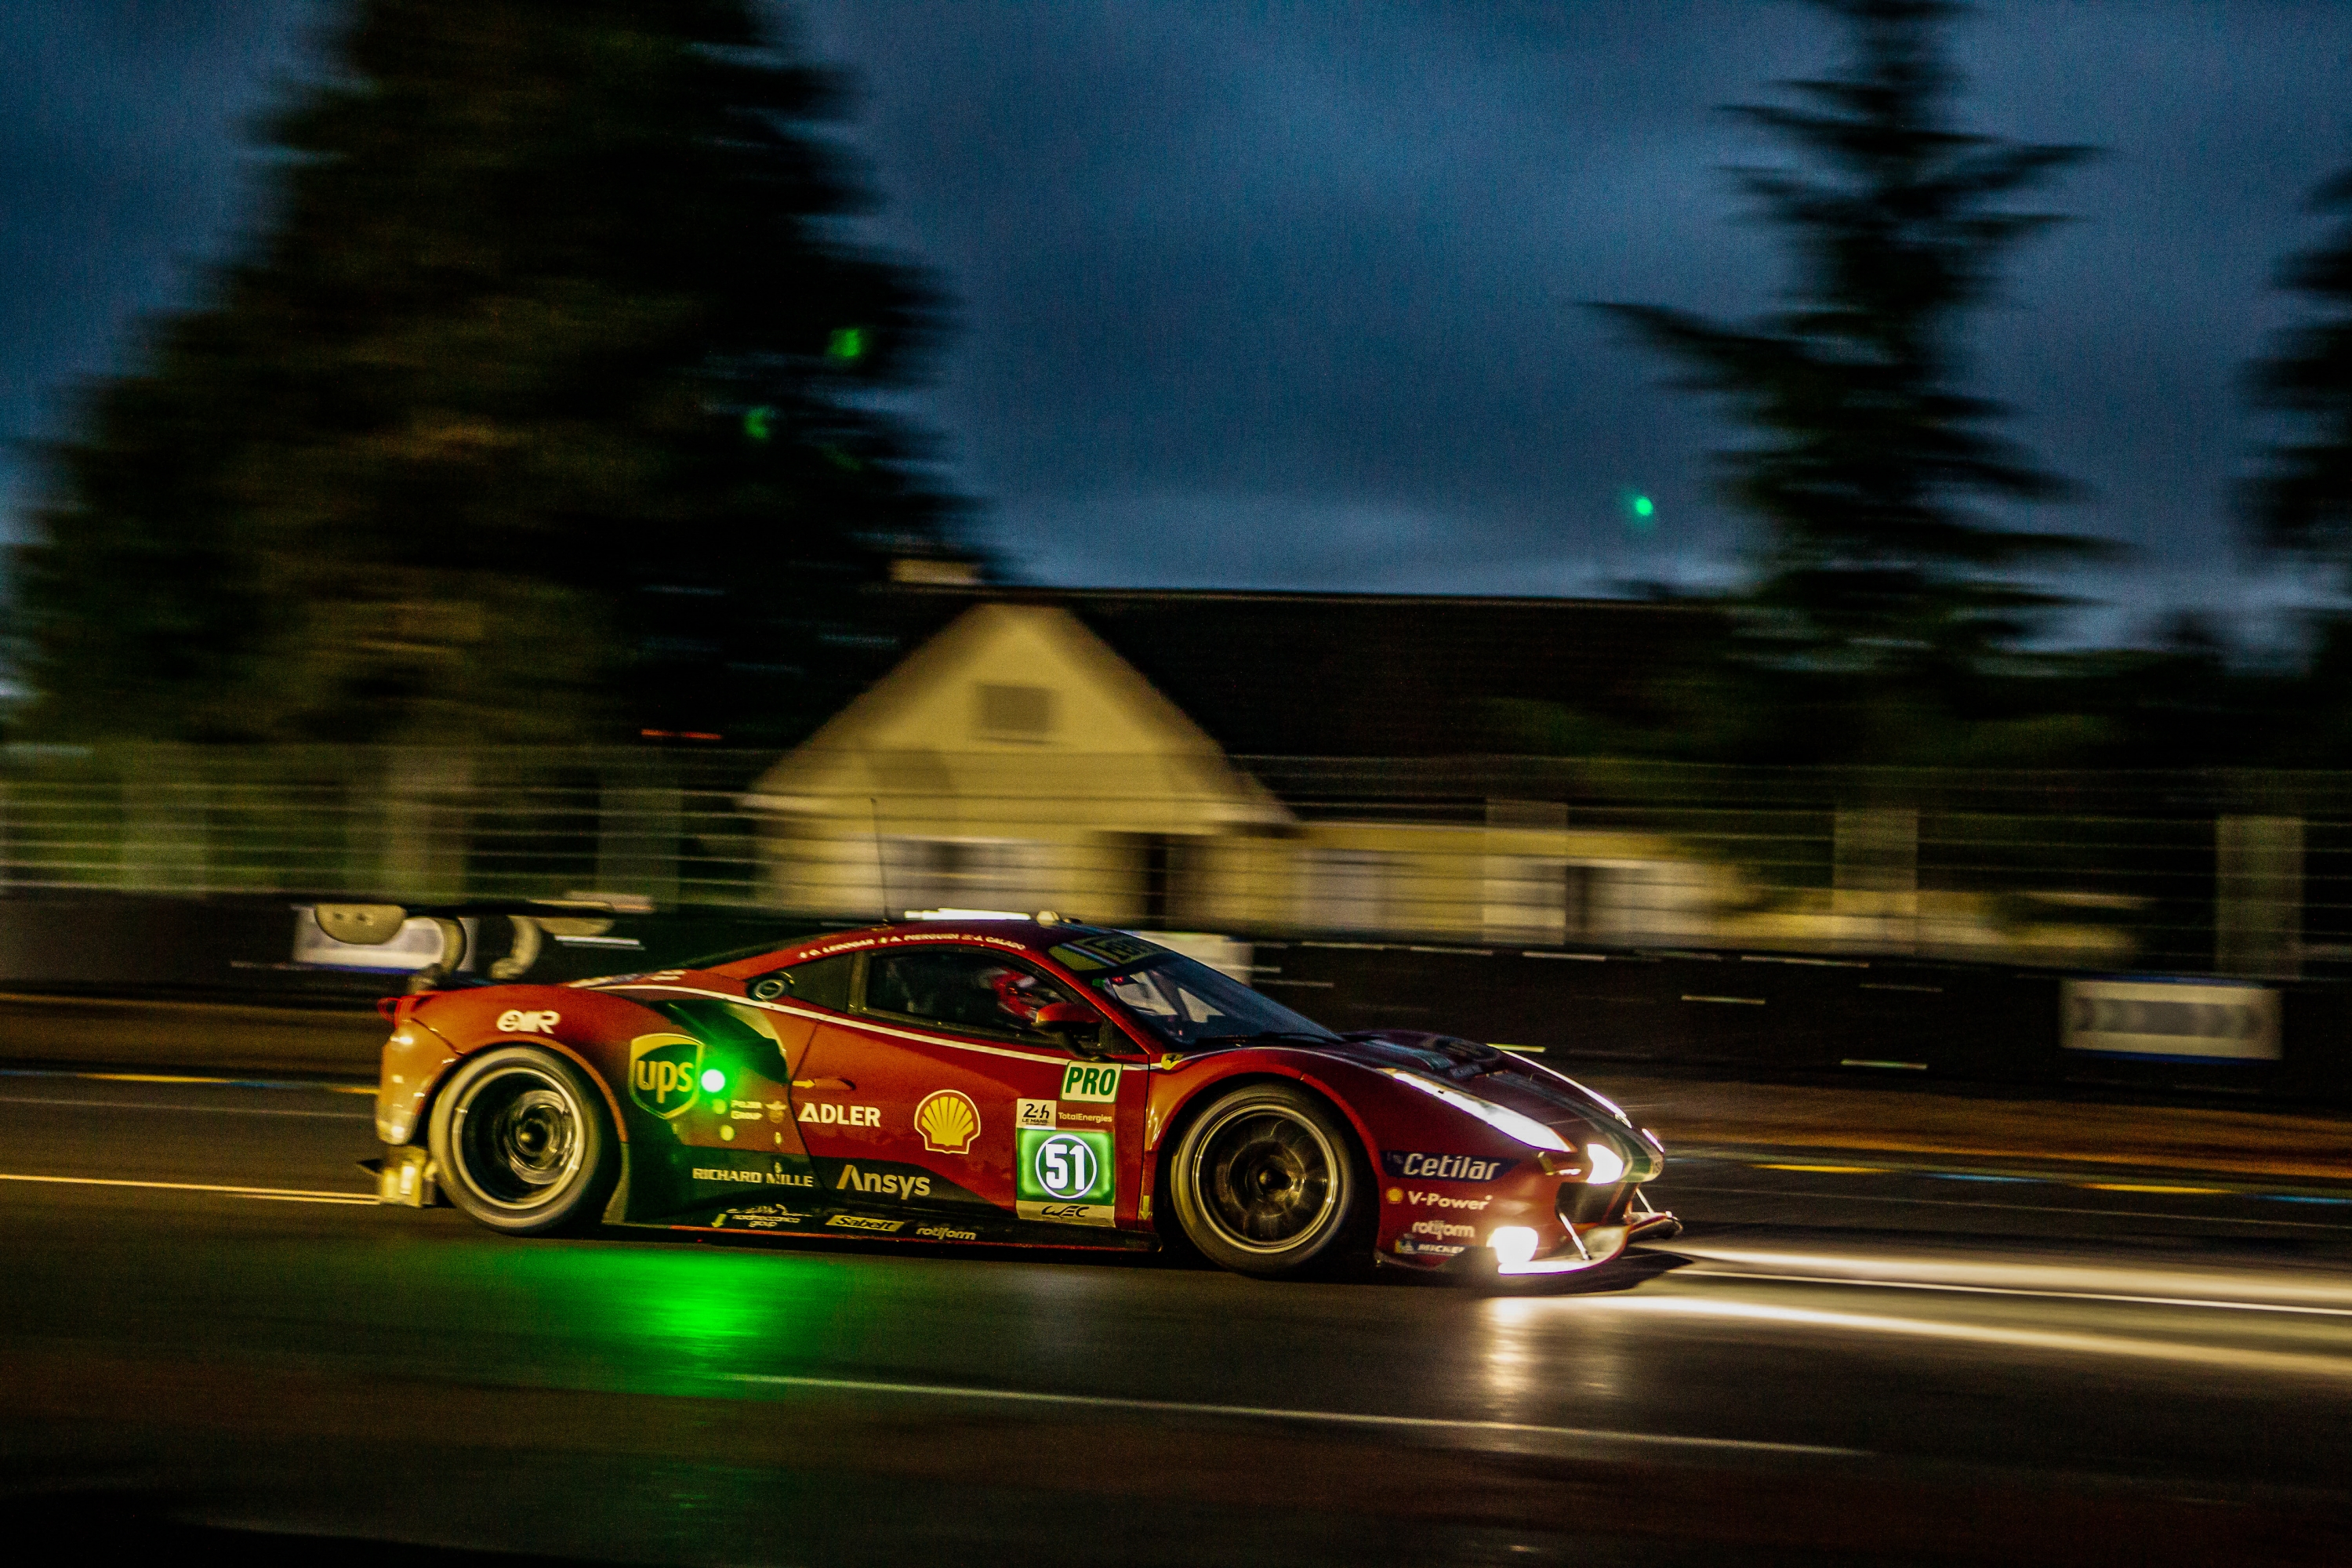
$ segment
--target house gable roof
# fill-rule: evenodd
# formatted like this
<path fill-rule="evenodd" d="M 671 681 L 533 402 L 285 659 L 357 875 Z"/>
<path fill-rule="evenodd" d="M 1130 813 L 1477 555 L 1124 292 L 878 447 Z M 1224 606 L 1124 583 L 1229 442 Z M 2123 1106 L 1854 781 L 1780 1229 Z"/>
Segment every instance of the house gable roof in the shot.
<path fill-rule="evenodd" d="M 904 802 L 1097 800 L 1129 831 L 1183 833 L 1286 821 L 1288 815 L 1267 791 L 1229 763 L 1217 742 L 1064 607 L 991 602 L 969 605 L 769 772 L 757 789 L 773 809 L 837 813 L 885 796 Z"/>
<path fill-rule="evenodd" d="M 1727 621 L 1714 606 L 1643 601 L 1273 593 L 1203 590 L 1069 590 L 893 585 L 881 607 L 909 647 L 975 604 L 1055 609 L 1081 626 L 1224 752 L 1244 757 L 1418 757 L 1544 751 L 1527 721 L 1567 712 L 1638 727 L 1667 722 L 1663 695 L 1674 672 L 1706 656 L 1727 633 Z"/>

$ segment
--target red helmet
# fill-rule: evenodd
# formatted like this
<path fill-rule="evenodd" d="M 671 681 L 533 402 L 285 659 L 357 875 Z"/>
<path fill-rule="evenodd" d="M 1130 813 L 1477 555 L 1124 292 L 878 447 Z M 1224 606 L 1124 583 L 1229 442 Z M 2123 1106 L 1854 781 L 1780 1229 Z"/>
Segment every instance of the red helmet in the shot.
<path fill-rule="evenodd" d="M 989 977 L 1001 1009 L 1025 1026 L 1034 1026 L 1038 1009 L 1054 998 L 1037 994 L 1037 976 L 1012 968 L 997 970 Z"/>

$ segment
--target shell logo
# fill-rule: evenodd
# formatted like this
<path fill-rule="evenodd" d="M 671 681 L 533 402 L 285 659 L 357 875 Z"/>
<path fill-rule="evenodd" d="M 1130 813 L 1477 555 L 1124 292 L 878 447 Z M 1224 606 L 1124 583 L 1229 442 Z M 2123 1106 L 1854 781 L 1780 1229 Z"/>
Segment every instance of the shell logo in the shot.
<path fill-rule="evenodd" d="M 947 1089 L 932 1091 L 918 1104 L 912 1119 L 929 1151 L 959 1154 L 966 1153 L 981 1131 L 981 1117 L 976 1104 L 961 1091 Z"/>

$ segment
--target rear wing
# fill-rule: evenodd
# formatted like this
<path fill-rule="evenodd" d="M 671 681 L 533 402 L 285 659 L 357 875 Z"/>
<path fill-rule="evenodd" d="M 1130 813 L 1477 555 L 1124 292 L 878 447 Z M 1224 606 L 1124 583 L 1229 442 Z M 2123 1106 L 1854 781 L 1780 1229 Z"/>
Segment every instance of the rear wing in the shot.
<path fill-rule="evenodd" d="M 520 978 L 539 958 L 547 936 L 597 936 L 610 930 L 616 911 L 611 904 L 597 900 L 507 900 L 410 905 L 383 903 L 322 903 L 314 907 L 313 918 L 321 932 L 334 941 L 355 945 L 380 945 L 394 940 L 413 919 L 430 920 L 441 934 L 441 949 L 434 962 L 411 974 L 406 990 L 412 994 L 437 990 L 465 962 L 467 947 L 466 920 L 501 915 L 511 922 L 514 941 L 508 953 L 490 965 L 489 977 L 496 982 Z"/>

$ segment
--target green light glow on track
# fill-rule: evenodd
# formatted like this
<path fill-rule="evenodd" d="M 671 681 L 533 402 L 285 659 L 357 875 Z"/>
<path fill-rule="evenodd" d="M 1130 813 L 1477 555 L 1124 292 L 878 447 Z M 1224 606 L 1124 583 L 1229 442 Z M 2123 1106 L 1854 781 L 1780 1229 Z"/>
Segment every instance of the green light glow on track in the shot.
<path fill-rule="evenodd" d="M 831 334 L 826 351 L 828 357 L 844 361 L 855 361 L 864 354 L 866 346 L 863 328 L 846 327 L 835 330 Z"/>
<path fill-rule="evenodd" d="M 717 1094 L 723 1090 L 727 1081 L 724 1073 L 716 1068 L 704 1069 L 700 1077 L 700 1085 L 705 1093 Z"/>

